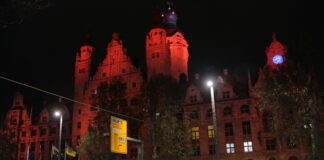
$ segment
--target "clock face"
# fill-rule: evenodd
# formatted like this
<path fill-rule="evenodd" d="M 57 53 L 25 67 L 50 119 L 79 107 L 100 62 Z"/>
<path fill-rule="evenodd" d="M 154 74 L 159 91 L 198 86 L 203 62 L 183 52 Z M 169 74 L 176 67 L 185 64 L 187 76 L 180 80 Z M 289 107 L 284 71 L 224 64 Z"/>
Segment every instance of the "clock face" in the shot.
<path fill-rule="evenodd" d="M 282 55 L 276 54 L 278 55 L 275 55 L 272 59 L 273 63 L 276 64 L 282 64 L 284 60 Z"/>

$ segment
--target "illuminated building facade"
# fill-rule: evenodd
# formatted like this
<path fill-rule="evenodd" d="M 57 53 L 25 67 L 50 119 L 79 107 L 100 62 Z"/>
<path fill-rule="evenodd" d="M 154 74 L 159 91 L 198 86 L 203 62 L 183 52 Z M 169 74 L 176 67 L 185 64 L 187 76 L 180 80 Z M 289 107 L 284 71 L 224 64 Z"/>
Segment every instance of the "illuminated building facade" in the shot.
<path fill-rule="evenodd" d="M 94 47 L 89 39 L 85 40 L 76 56 L 74 76 L 74 99 L 89 104 L 95 104 L 92 97 L 97 94 L 99 85 L 103 82 L 112 82 L 117 79 L 121 81 L 127 93 L 120 101 L 121 107 L 129 107 L 131 112 L 141 114 L 142 110 L 139 104 L 141 92 L 141 86 L 145 80 L 157 74 L 171 75 L 176 81 L 189 83 L 187 90 L 185 112 L 191 118 L 192 142 L 194 151 L 193 160 L 212 160 L 215 153 L 214 148 L 211 107 L 208 89 L 197 74 L 192 82 L 188 82 L 188 44 L 183 34 L 177 27 L 177 16 L 173 8 L 168 8 L 166 12 L 156 17 L 155 22 L 146 36 L 146 53 L 147 77 L 145 77 L 140 68 L 134 65 L 117 33 L 113 33 L 111 41 L 107 45 L 106 58 L 94 68 L 92 60 L 94 52 Z M 243 85 L 225 69 L 223 75 L 215 78 L 216 86 L 215 96 L 217 116 L 219 149 L 222 159 L 231 160 L 295 160 L 302 159 L 302 146 L 297 146 L 285 140 L 281 141 L 275 138 L 269 127 L 272 115 L 271 111 L 260 111 L 256 106 L 257 100 L 252 91 L 253 87 L 251 79 L 249 75 L 247 84 Z M 21 160 L 26 159 L 27 147 L 31 147 L 36 159 L 49 159 L 49 155 L 51 144 L 58 144 L 58 121 L 52 117 L 53 107 L 45 107 L 37 117 L 37 119 L 32 118 L 32 112 L 24 106 L 22 94 L 15 95 L 12 109 L 6 115 L 6 132 L 10 133 L 12 141 L 17 142 L 17 151 L 15 155 Z M 99 110 L 92 107 L 74 103 L 71 112 L 65 107 L 61 108 L 65 110 L 63 135 L 66 142 L 75 147 L 79 140 L 93 123 L 93 119 Z M 266 50 L 267 60 L 267 66 L 274 67 L 285 59 L 286 47 L 279 42 L 274 35 L 273 41 Z M 130 155 L 127 159 L 136 159 Z M 145 154 L 148 159 L 149 155 Z"/>

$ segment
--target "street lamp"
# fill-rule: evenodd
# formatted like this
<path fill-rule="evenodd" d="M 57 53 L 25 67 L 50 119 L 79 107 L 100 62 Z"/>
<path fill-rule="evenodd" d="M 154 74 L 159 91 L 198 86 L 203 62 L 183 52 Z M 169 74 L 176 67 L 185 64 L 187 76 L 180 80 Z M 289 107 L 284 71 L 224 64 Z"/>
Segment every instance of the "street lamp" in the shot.
<path fill-rule="evenodd" d="M 217 126 L 216 117 L 215 102 L 214 95 L 213 82 L 211 81 L 207 81 L 207 86 L 210 87 L 211 96 L 212 110 L 213 121 L 214 137 L 214 142 L 215 148 L 214 146 L 215 152 L 215 160 L 220 160 L 220 154 L 218 150 L 218 141 Z"/>
<path fill-rule="evenodd" d="M 57 117 L 60 116 L 60 122 L 59 137 L 59 151 L 61 154 L 61 140 L 62 132 L 62 128 L 63 114 L 59 111 L 57 111 L 53 114 Z"/>

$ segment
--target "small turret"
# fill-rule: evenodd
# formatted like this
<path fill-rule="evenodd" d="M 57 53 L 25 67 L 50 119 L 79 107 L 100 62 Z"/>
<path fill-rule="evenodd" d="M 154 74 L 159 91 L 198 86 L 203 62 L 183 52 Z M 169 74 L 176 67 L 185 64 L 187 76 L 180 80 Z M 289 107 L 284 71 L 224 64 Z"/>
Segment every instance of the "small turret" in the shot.
<path fill-rule="evenodd" d="M 14 96 L 13 101 L 12 107 L 24 107 L 24 99 L 22 94 L 18 91 L 17 91 Z"/>

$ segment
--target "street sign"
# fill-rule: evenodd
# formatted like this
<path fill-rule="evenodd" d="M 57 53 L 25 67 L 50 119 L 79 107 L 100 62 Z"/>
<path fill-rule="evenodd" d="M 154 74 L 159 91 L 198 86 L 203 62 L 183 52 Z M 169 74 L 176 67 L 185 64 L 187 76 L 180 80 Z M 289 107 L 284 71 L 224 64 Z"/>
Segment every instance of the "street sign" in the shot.
<path fill-rule="evenodd" d="M 111 126 L 110 124 L 111 132 L 111 152 L 122 154 L 127 154 L 127 121 L 113 116 L 111 116 Z"/>

